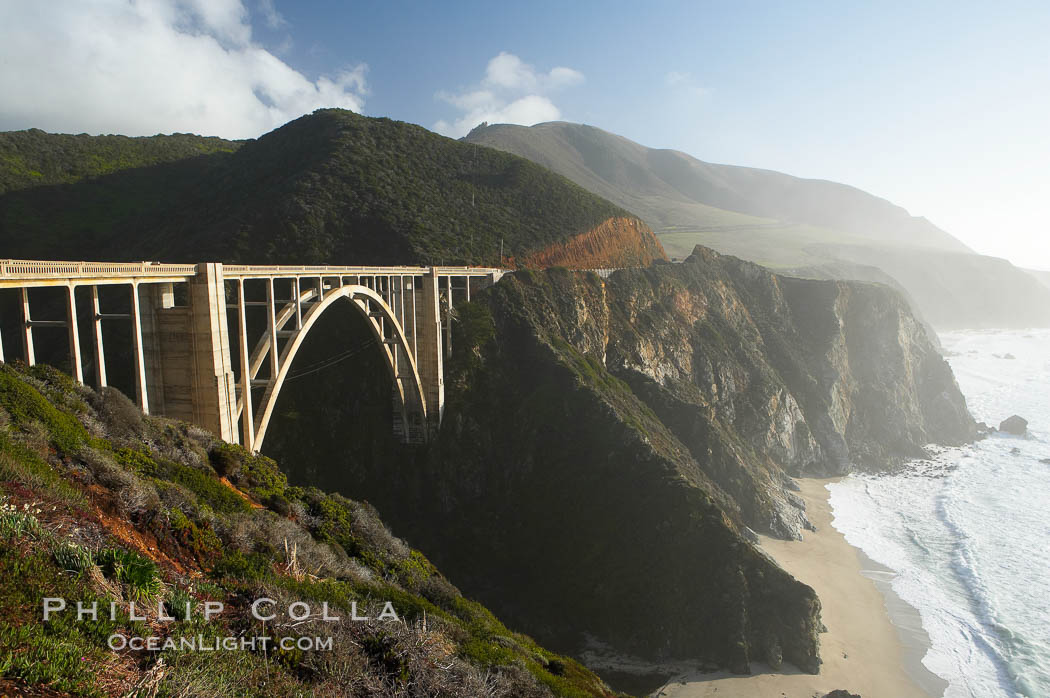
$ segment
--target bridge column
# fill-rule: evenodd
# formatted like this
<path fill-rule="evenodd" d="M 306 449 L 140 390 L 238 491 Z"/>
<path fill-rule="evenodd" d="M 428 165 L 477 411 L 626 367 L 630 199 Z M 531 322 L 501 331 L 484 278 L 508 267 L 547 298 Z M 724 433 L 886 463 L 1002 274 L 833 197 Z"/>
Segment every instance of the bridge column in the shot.
<path fill-rule="evenodd" d="M 149 409 L 150 413 L 185 418 L 174 404 L 180 401 L 186 402 L 189 397 L 186 385 L 170 384 L 165 372 L 170 369 L 169 364 L 178 365 L 178 361 L 172 357 L 179 353 L 189 357 L 189 338 L 183 326 L 186 320 L 173 321 L 173 317 L 181 311 L 185 315 L 186 309 L 175 309 L 173 283 L 158 284 L 140 284 L 137 296 L 139 304 L 138 318 L 142 340 L 142 355 Z"/>
<path fill-rule="evenodd" d="M 79 383 L 83 383 L 83 372 L 75 293 L 75 288 L 72 284 L 67 287 L 67 328 L 69 341 L 70 355 L 74 380 Z"/>
<path fill-rule="evenodd" d="M 230 353 L 226 307 L 225 287 L 221 262 L 197 264 L 197 273 L 189 282 L 190 331 L 193 345 L 193 355 L 191 360 L 194 422 L 213 431 L 225 441 L 233 443 L 237 441 L 236 426 L 236 391 Z"/>
<path fill-rule="evenodd" d="M 416 329 L 418 330 L 418 340 L 416 344 L 416 357 L 417 367 L 426 401 L 428 421 L 432 434 L 439 427 L 443 413 L 444 403 L 443 364 L 443 344 L 440 307 L 439 277 L 436 268 L 430 267 L 425 275 L 420 278 L 421 288 L 413 292 Z"/>
<path fill-rule="evenodd" d="M 254 417 L 251 387 L 250 355 L 248 345 L 248 333 L 246 319 L 246 304 L 244 279 L 238 279 L 238 346 L 240 361 L 242 408 L 241 445 L 254 452 Z M 299 286 L 296 277 L 296 294 L 297 330 L 301 325 L 300 317 L 301 309 L 298 298 Z"/>
<path fill-rule="evenodd" d="M 24 360 L 27 365 L 31 366 L 35 365 L 35 352 L 33 338 L 31 315 L 29 301 L 28 288 L 24 287 L 20 289 L 22 302 L 22 316 Z"/>
<path fill-rule="evenodd" d="M 107 385 L 107 375 L 104 351 L 102 327 L 102 318 L 98 286 L 91 285 L 93 316 L 93 328 L 96 389 L 100 390 Z"/>
<path fill-rule="evenodd" d="M 134 281 L 131 285 L 131 316 L 133 349 L 134 355 L 133 359 L 136 396 L 137 403 L 144 413 L 149 414 L 150 410 L 149 399 L 149 391 L 147 386 L 146 367 L 142 321 L 142 311 L 139 293 L 139 285 Z"/>

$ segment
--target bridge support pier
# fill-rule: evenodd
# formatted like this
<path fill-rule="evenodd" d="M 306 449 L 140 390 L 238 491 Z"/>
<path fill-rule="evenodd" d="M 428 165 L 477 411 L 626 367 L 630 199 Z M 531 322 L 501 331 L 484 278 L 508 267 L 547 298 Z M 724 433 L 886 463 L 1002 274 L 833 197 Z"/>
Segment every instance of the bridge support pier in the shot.
<path fill-rule="evenodd" d="M 416 362 L 425 400 L 430 431 L 434 433 L 440 425 L 444 407 L 443 362 L 444 346 L 443 348 L 440 302 L 439 276 L 436 268 L 432 267 L 420 278 L 421 288 L 414 291 L 415 321 L 415 328 L 418 332 L 418 337 Z"/>
<path fill-rule="evenodd" d="M 192 421 L 213 431 L 224 440 L 230 442 L 237 442 L 235 381 L 230 358 L 229 333 L 226 314 L 225 289 L 221 264 L 207 263 L 197 265 L 197 274 L 189 285 L 189 304 L 194 352 L 193 361 L 193 404 L 195 417 Z"/>
<path fill-rule="evenodd" d="M 83 383 L 84 376 L 79 333 L 75 292 L 75 286 L 71 285 L 67 287 L 67 329 L 73 378 L 79 383 Z"/>
<path fill-rule="evenodd" d="M 100 390 L 108 385 L 104 348 L 102 326 L 102 317 L 98 286 L 91 286 L 93 317 L 94 368 L 96 388 Z"/>
<path fill-rule="evenodd" d="M 36 364 L 33 336 L 32 322 L 29 301 L 28 288 L 21 288 L 23 337 L 24 361 L 28 366 L 32 366 Z"/>
<path fill-rule="evenodd" d="M 221 264 L 207 263 L 197 265 L 197 274 L 188 281 L 188 306 L 176 307 L 171 284 L 153 284 L 141 306 L 140 316 L 145 342 L 141 353 L 143 365 L 147 367 L 149 404 L 154 412 L 200 425 L 229 442 L 238 442 L 235 382 L 231 364 L 225 293 Z"/>

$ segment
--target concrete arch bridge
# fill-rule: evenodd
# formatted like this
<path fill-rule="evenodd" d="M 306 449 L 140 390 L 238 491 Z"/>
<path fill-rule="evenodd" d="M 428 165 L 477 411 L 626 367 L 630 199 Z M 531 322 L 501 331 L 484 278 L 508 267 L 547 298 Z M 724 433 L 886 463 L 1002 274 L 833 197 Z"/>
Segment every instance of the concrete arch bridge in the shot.
<path fill-rule="evenodd" d="M 192 422 L 213 431 L 227 441 L 260 450 L 278 397 L 304 339 L 329 307 L 347 302 L 366 320 L 391 376 L 395 434 L 406 443 L 424 443 L 440 425 L 444 405 L 443 360 L 452 350 L 450 324 L 455 302 L 470 300 L 471 291 L 493 284 L 505 273 L 503 269 L 464 267 L 261 266 L 256 265 L 64 262 L 60 261 L 0 260 L 0 288 L 19 291 L 21 357 L 33 366 L 38 342 L 65 341 L 75 380 L 85 381 L 81 328 L 90 336 L 93 381 L 99 388 L 107 385 L 104 331 L 113 332 L 114 321 L 121 321 L 131 336 L 136 401 L 143 411 Z M 65 317 L 39 320 L 31 310 L 31 297 L 48 287 L 64 289 Z M 124 286 L 131 300 L 117 312 L 104 312 L 100 288 Z M 0 361 L 4 361 L 4 348 L 16 343 L 0 334 Z M 44 328 L 63 328 L 66 332 L 38 332 Z"/>

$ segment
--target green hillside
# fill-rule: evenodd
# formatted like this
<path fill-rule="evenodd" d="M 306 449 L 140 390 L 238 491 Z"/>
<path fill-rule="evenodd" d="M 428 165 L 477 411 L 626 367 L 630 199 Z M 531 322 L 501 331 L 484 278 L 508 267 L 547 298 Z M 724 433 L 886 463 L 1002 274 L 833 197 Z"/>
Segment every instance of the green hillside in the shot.
<path fill-rule="evenodd" d="M 187 134 L 160 135 L 143 138 L 120 136 L 101 136 L 50 134 L 36 128 L 24 131 L 0 133 L 0 194 L 31 187 L 72 183 L 128 169 L 140 168 L 217 153 L 234 152 L 242 143 L 213 137 L 204 137 Z"/>
<path fill-rule="evenodd" d="M 224 443 L 195 426 L 145 415 L 113 388 L 97 394 L 45 365 L 28 369 L 0 364 L 0 692 L 4 695 L 260 696 L 264 695 L 613 697 L 600 679 L 573 660 L 555 654 L 507 628 L 480 604 L 467 599 L 419 552 L 392 535 L 370 505 L 308 487 L 291 487 L 272 460 Z M 45 596 L 102 608 L 96 619 L 77 620 L 74 610 L 60 611 L 43 623 L 40 610 Z M 180 644 L 200 637 L 213 647 L 219 638 L 270 637 L 269 651 L 260 644 L 240 650 L 204 651 Z M 155 638 L 159 651 L 124 651 L 109 644 L 112 636 Z M 274 619 L 262 625 L 251 616 L 252 599 L 273 599 Z M 330 649 L 302 649 L 298 640 L 329 639 Z M 206 603 L 223 603 L 222 614 L 208 618 L 202 614 Z M 296 620 L 293 603 L 309 604 L 310 617 Z M 322 604 L 326 604 L 337 622 L 321 619 Z M 381 615 L 387 601 L 399 619 Z M 292 638 L 292 648 L 278 646 L 280 638 Z"/>
<path fill-rule="evenodd" d="M 61 136 L 32 132 L 29 146 L 11 134 L 0 142 L 3 181 L 27 182 L 26 172 L 48 161 L 40 184 L 69 181 L 73 183 L 14 190 L 0 196 L 0 241 L 8 257 L 195 260 L 206 259 L 261 263 L 499 263 L 501 243 L 507 258 L 524 257 L 587 232 L 610 218 L 634 216 L 546 169 L 514 155 L 449 139 L 408 123 L 360 116 L 347 111 L 322 109 L 241 146 L 218 140 L 178 136 L 148 139 L 122 139 Z M 124 162 L 139 162 L 147 166 L 116 170 Z M 87 179 L 76 173 L 111 172 Z M 205 144 L 213 151 L 198 157 Z"/>
<path fill-rule="evenodd" d="M 851 235 L 960 251 L 968 248 L 924 219 L 910 216 L 905 210 L 851 186 L 822 180 L 803 179 L 773 171 L 703 162 L 679 151 L 648 148 L 625 138 L 585 125 L 554 122 L 529 127 L 496 125 L 474 129 L 465 140 L 480 143 L 523 155 L 636 212 L 660 234 L 673 231 L 697 231 L 735 226 L 762 227 L 774 222 L 802 224 L 831 228 Z"/>

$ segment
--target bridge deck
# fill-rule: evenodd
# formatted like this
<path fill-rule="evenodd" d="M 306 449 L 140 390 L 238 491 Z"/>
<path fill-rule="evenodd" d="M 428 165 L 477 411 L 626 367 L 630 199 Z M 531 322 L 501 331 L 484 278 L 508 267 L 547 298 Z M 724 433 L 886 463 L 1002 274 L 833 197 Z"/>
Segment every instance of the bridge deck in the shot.
<path fill-rule="evenodd" d="M 63 286 L 115 284 L 135 282 L 154 283 L 186 282 L 197 273 L 197 264 L 172 264 L 146 261 L 125 263 L 26 260 L 0 260 L 0 288 L 44 286 Z M 415 266 L 348 266 L 326 265 L 251 265 L 223 264 L 223 276 L 226 279 L 311 277 L 326 276 L 421 276 L 428 273 L 429 267 Z M 485 276 L 504 273 L 504 269 L 460 266 L 435 266 L 438 276 Z"/>

